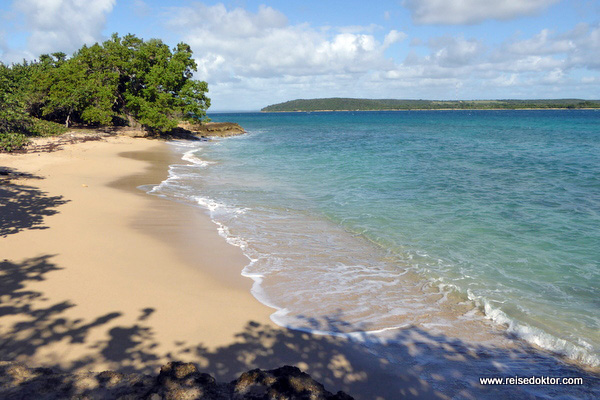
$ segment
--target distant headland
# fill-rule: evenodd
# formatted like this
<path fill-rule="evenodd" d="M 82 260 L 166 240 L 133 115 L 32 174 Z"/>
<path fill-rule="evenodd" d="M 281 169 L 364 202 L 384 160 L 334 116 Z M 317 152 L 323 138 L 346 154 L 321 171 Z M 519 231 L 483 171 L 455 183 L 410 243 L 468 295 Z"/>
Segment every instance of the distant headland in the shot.
<path fill-rule="evenodd" d="M 318 99 L 298 99 L 276 104 L 270 105 L 261 109 L 262 112 L 296 112 L 319 111 L 382 111 L 405 110 L 486 110 L 499 109 L 600 109 L 600 100 L 566 99 L 505 100 L 419 100 L 385 99 L 334 98 L 320 98 Z"/>

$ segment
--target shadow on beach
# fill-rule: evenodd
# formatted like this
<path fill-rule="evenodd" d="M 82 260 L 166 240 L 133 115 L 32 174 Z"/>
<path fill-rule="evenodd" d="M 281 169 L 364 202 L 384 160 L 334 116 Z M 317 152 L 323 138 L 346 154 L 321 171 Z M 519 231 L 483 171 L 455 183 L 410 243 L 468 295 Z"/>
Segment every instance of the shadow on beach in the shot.
<path fill-rule="evenodd" d="M 46 193 L 35 187 L 13 182 L 12 179 L 44 179 L 38 176 L 19 172 L 13 169 L 4 167 L 0 167 L 0 238 L 17 233 L 26 229 L 47 229 L 43 224 L 43 218 L 58 213 L 55 208 L 67 202 L 62 196 L 48 196 Z"/>
<path fill-rule="evenodd" d="M 51 304 L 43 293 L 28 289 L 28 284 L 47 279 L 49 274 L 62 268 L 53 263 L 51 254 L 17 262 L 5 260 L 0 263 L 0 361 L 28 360 L 45 347 L 63 341 L 69 344 L 83 344 L 92 353 L 61 367 L 67 372 L 91 370 L 100 361 L 115 370 L 126 373 L 155 374 L 161 365 L 170 360 L 193 359 L 200 371 L 210 373 L 219 381 L 228 381 L 253 368 L 271 369 L 286 365 L 297 365 L 331 391 L 342 390 L 358 399 L 436 398 L 598 398 L 600 394 L 600 377 L 594 373 L 563 363 L 552 355 L 522 344 L 512 349 L 495 348 L 430 333 L 418 327 L 411 327 L 395 331 L 384 340 L 376 335 L 362 333 L 351 336 L 314 334 L 307 332 L 264 325 L 249 321 L 243 331 L 238 333 L 234 343 L 211 350 L 201 343 L 177 343 L 177 352 L 160 354 L 150 323 L 155 310 L 151 308 L 142 309 L 134 324 L 117 325 L 122 313 L 117 310 L 85 320 L 71 319 L 64 314 L 66 310 L 77 305 L 66 301 Z M 515 376 L 584 377 L 584 384 L 579 386 L 479 386 L 479 377 L 506 377 Z M 305 320 L 314 330 L 336 332 L 346 325 L 341 315 Z M 108 340 L 91 340 L 90 333 L 106 331 Z M 43 363 L 45 367 L 57 367 L 61 359 L 56 360 Z M 190 318 L 202 318 L 190 312 Z M 7 378 L 0 377 L 5 385 Z"/>

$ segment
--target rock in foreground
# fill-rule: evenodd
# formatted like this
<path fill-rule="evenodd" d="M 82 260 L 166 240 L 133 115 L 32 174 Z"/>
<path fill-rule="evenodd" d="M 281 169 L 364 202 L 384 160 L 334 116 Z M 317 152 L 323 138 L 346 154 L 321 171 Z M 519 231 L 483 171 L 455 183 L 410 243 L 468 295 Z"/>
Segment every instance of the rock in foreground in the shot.
<path fill-rule="evenodd" d="M 111 371 L 96 373 L 73 374 L 61 373 L 45 368 L 29 368 L 21 364 L 0 361 L 0 399 L 44 399 L 48 400 L 61 399 L 111 399 L 132 400 L 136 399 L 159 400 L 189 400 L 193 399 L 230 400 L 352 400 L 350 396 L 342 392 L 335 394 L 326 391 L 322 385 L 295 367 L 287 366 L 267 371 L 257 369 L 243 373 L 238 379 L 228 383 L 218 383 L 211 375 L 199 372 L 193 363 L 172 362 L 163 366 L 158 376 L 154 377 L 140 374 L 123 374 Z"/>

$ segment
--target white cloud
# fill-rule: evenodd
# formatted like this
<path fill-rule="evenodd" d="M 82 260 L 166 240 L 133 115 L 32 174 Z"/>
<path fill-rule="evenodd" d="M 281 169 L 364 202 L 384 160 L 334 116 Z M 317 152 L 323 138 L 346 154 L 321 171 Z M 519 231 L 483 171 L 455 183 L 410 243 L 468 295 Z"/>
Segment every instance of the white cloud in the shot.
<path fill-rule="evenodd" d="M 492 56 L 493 60 L 499 61 L 504 60 L 517 60 L 521 63 L 537 64 L 543 67 L 554 68 L 551 64 L 561 63 L 564 68 L 577 68 L 596 69 L 600 68 L 600 32 L 600 25 L 592 26 L 582 23 L 566 33 L 557 33 L 545 28 L 537 34 L 530 38 L 521 40 L 515 39 L 506 42 L 497 49 Z"/>
<path fill-rule="evenodd" d="M 544 76 L 541 80 L 543 83 L 550 84 L 557 84 L 561 82 L 565 79 L 565 75 L 564 71 L 560 68 L 555 68 Z"/>
<path fill-rule="evenodd" d="M 548 29 L 543 29 L 540 33 L 529 39 L 513 42 L 506 45 L 501 51 L 513 54 L 532 55 L 554 54 L 569 52 L 575 48 L 575 43 L 567 38 L 553 37 L 552 32 Z"/>
<path fill-rule="evenodd" d="M 238 109 L 256 109 L 268 104 L 298 98 L 339 96 L 345 97 L 446 98 L 507 98 L 556 96 L 555 87 L 563 88 L 566 97 L 591 92 L 578 76 L 600 66 L 600 27 L 582 24 L 567 33 L 545 29 L 527 37 L 513 36 L 498 45 L 491 45 L 478 38 L 459 36 L 448 36 L 420 39 L 395 30 L 387 31 L 378 25 L 334 27 L 303 24 L 292 25 L 283 13 L 263 5 L 253 12 L 240 8 L 228 8 L 221 4 L 212 6 L 196 3 L 188 8 L 171 9 L 169 27 L 181 33 L 181 39 L 191 45 L 198 62 L 197 78 L 208 80 L 215 109 L 223 109 L 223 103 Z M 598 81 L 587 78 L 591 85 L 598 86 Z M 393 45 L 404 41 L 408 42 L 402 46 Z"/>
<path fill-rule="evenodd" d="M 600 54 L 600 25 L 593 26 L 593 27 L 586 24 L 579 24 L 578 26 L 564 36 L 572 40 L 574 44 L 574 48 L 570 49 L 569 53 L 568 62 L 570 66 L 591 69 L 600 69 L 600 57 L 597 56 Z"/>
<path fill-rule="evenodd" d="M 479 97 L 493 97 L 489 90 L 515 89 L 515 94 L 506 97 L 517 96 L 521 88 L 543 85 L 556 85 L 565 84 L 569 79 L 569 59 L 571 52 L 578 47 L 576 40 L 565 37 L 574 35 L 570 33 L 562 35 L 553 35 L 546 29 L 533 36 L 523 40 L 512 39 L 494 49 L 490 49 L 480 40 L 446 36 L 430 39 L 426 44 L 429 50 L 428 54 L 420 55 L 414 50 L 408 53 L 403 63 L 388 71 L 378 75 L 381 79 L 390 81 L 390 85 L 407 86 L 401 81 L 408 81 L 426 84 L 430 87 L 441 84 L 451 90 L 459 89 L 464 90 L 477 88 L 481 90 Z M 580 30 L 580 38 L 589 37 L 585 32 Z"/>
<path fill-rule="evenodd" d="M 414 51 L 409 52 L 401 66 L 398 67 L 412 69 L 413 73 L 420 70 L 419 74 L 429 77 L 439 77 L 458 76 L 465 73 L 465 70 L 473 70 L 485 62 L 487 57 L 486 48 L 482 42 L 475 39 L 467 39 L 460 37 L 452 37 L 446 36 L 430 39 L 427 44 L 431 53 L 421 56 Z M 418 44 L 423 44 L 419 40 Z"/>
<path fill-rule="evenodd" d="M 384 44 L 384 47 L 388 47 L 393 44 L 399 42 L 400 42 L 407 38 L 407 34 L 394 30 L 392 30 L 385 36 L 383 44 Z"/>
<path fill-rule="evenodd" d="M 545 28 L 529 38 L 512 37 L 493 49 L 478 40 L 459 37 L 441 37 L 430 39 L 426 44 L 429 50 L 426 54 L 412 50 L 408 53 L 402 64 L 398 65 L 390 72 L 381 76 L 391 77 L 398 74 L 397 70 L 405 70 L 399 75 L 403 76 L 437 78 L 464 76 L 464 80 L 473 79 L 490 79 L 502 86 L 507 86 L 505 77 L 511 77 L 511 82 L 515 82 L 514 73 L 519 78 L 528 76 L 528 82 L 563 83 L 570 79 L 569 75 L 573 69 L 582 69 L 591 71 L 600 69 L 600 30 L 600 26 L 592 26 L 585 24 L 580 24 L 570 31 L 558 33 Z M 412 40 L 413 45 L 424 45 L 421 41 Z M 534 74 L 538 78 L 531 78 Z"/>
<path fill-rule="evenodd" d="M 490 83 L 493 83 L 494 86 L 507 87 L 515 86 L 520 84 L 520 82 L 518 78 L 518 75 L 514 73 L 510 74 L 503 74 L 491 80 Z"/>
<path fill-rule="evenodd" d="M 485 50 L 485 48 L 481 42 L 474 39 L 465 39 L 461 37 L 456 38 L 452 37 L 442 37 L 430 40 L 430 45 L 435 51 L 429 61 L 433 61 L 436 64 L 445 67 L 456 67 L 475 63 Z"/>
<path fill-rule="evenodd" d="M 286 16 L 273 8 L 261 5 L 257 13 L 251 13 L 242 8 L 238 8 L 228 11 L 224 4 L 220 3 L 213 6 L 207 6 L 201 3 L 195 3 L 193 7 L 172 8 L 172 17 L 167 25 L 186 32 L 189 37 L 199 33 L 208 31 L 213 36 L 223 37 L 224 39 L 266 36 L 272 30 L 286 27 L 288 23 Z"/>
<path fill-rule="evenodd" d="M 560 0 L 404 0 L 403 5 L 409 9 L 412 13 L 413 20 L 419 24 L 446 24 L 450 25 L 465 24 L 476 24 L 488 19 L 508 20 L 521 16 L 535 14 L 555 3 Z"/>
<path fill-rule="evenodd" d="M 37 55 L 47 52 L 63 51 L 68 53 L 75 50 L 85 43 L 93 43 L 99 40 L 105 22 L 106 16 L 114 7 L 116 0 L 96 0 L 92 1 L 82 0 L 16 0 L 13 5 L 16 10 L 24 14 L 27 27 L 30 32 L 28 43 L 28 51 Z"/>
<path fill-rule="evenodd" d="M 184 40 L 192 46 L 202 73 L 201 78 L 219 81 L 249 77 L 266 78 L 292 76 L 309 76 L 365 72 L 371 69 L 389 68 L 393 66 L 391 61 L 384 56 L 384 51 L 391 45 L 404 39 L 406 34 L 394 30 L 387 33 L 383 41 L 378 41 L 372 33 L 363 33 L 381 29 L 375 25 L 364 27 L 344 27 L 336 29 L 326 28 L 316 29 L 307 24 L 290 25 L 285 15 L 270 7 L 260 6 L 256 14 L 240 8 L 228 10 L 222 3 L 212 6 L 196 3 L 193 7 L 173 9 L 169 27 L 182 31 Z"/>

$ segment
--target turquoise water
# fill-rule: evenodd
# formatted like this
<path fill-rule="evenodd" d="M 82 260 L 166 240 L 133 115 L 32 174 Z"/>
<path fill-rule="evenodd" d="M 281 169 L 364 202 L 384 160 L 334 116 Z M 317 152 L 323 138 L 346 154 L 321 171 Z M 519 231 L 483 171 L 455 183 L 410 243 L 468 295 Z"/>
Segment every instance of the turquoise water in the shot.
<path fill-rule="evenodd" d="M 206 207 L 224 237 L 243 248 L 251 261 L 243 273 L 255 280 L 254 295 L 277 310 L 272 319 L 283 325 L 330 331 L 374 331 L 416 325 L 442 332 L 462 324 L 465 318 L 489 320 L 523 339 L 588 365 L 600 365 L 600 112 L 571 110 L 550 111 L 446 111 L 307 113 L 247 113 L 210 115 L 214 121 L 235 121 L 242 125 L 250 134 L 206 143 L 176 145 L 186 162 L 171 167 L 171 177 L 152 191 Z M 332 327 L 314 321 L 330 321 L 333 314 L 345 322 Z"/>

